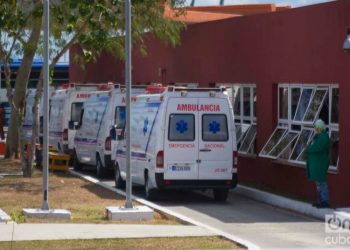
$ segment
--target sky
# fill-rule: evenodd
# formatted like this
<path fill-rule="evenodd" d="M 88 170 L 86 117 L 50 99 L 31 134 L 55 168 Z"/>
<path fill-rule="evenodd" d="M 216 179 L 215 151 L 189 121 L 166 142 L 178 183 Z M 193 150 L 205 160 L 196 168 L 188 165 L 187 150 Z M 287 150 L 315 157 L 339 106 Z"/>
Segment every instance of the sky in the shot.
<path fill-rule="evenodd" d="M 243 4 L 252 4 L 273 3 L 277 5 L 290 5 L 293 7 L 298 7 L 302 6 L 316 4 L 318 3 L 329 2 L 333 0 L 225 0 L 224 4 L 226 5 Z M 195 6 L 208 5 L 206 6 L 213 5 L 219 5 L 220 1 L 221 0 L 195 0 Z M 192 1 L 190 0 L 186 0 L 189 5 Z"/>

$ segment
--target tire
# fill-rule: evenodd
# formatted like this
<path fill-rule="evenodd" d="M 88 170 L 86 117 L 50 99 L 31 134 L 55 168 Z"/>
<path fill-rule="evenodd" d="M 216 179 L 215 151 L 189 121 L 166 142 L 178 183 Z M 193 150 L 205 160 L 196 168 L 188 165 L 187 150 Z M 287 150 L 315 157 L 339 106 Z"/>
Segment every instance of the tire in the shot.
<path fill-rule="evenodd" d="M 226 188 L 222 188 L 220 189 L 213 189 L 214 199 L 219 202 L 225 202 L 227 199 L 229 191 L 230 190 Z"/>
<path fill-rule="evenodd" d="M 126 183 L 121 177 L 119 166 L 116 162 L 116 165 L 114 169 L 115 175 L 114 173 L 115 183 L 115 187 L 118 189 L 124 189 L 126 185 Z"/>
<path fill-rule="evenodd" d="M 145 178 L 144 191 L 145 197 L 147 200 L 151 200 L 152 201 L 156 200 L 156 190 L 150 187 L 149 177 L 147 171 L 145 174 Z"/>
<path fill-rule="evenodd" d="M 73 167 L 75 171 L 79 171 L 82 170 L 82 165 L 79 161 L 76 153 L 74 150 L 73 157 Z"/>
<path fill-rule="evenodd" d="M 102 178 L 106 176 L 106 171 L 105 166 L 104 168 L 100 159 L 99 155 L 97 155 L 96 158 L 96 173 L 98 178 Z"/>

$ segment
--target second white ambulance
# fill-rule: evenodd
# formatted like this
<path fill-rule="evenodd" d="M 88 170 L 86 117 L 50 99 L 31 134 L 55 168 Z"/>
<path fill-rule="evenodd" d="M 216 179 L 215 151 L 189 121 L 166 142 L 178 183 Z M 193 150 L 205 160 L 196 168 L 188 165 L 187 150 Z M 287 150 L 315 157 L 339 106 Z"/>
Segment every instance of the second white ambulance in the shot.
<path fill-rule="evenodd" d="M 120 127 L 124 126 L 125 120 L 125 106 L 126 102 L 125 97 L 125 88 L 121 88 L 119 84 L 114 85 L 109 85 L 110 89 L 109 91 L 97 92 L 92 93 L 90 97 L 84 102 L 82 119 L 75 134 L 74 143 L 73 161 L 74 169 L 79 170 L 85 165 L 95 166 L 97 175 L 99 177 L 104 177 L 109 171 L 107 170 L 113 170 L 113 163 L 115 159 L 111 153 L 115 147 L 117 142 L 116 139 L 117 134 L 116 130 L 120 130 Z M 140 86 L 132 88 L 132 94 L 137 94 L 144 93 L 144 87 Z"/>
<path fill-rule="evenodd" d="M 161 93 L 141 95 L 137 96 L 131 107 L 131 147 L 132 165 L 131 170 L 133 183 L 144 186 L 146 198 L 151 199 L 155 198 L 156 191 L 160 189 L 213 189 L 214 198 L 219 201 L 226 201 L 229 189 L 237 185 L 237 159 L 235 131 L 233 110 L 225 90 L 220 88 L 208 89 L 197 89 L 169 87 Z M 124 185 L 126 177 L 125 140 L 121 140 L 116 151 L 117 156 L 115 166 L 115 181 L 118 188 Z M 151 87 L 156 91 L 156 87 Z"/>
<path fill-rule="evenodd" d="M 72 153 L 74 142 L 74 136 L 76 131 L 76 127 L 80 121 L 84 102 L 90 96 L 92 92 L 100 90 L 103 85 L 93 84 L 65 84 L 51 94 L 50 103 L 49 139 L 49 144 L 60 151 L 71 155 Z"/>

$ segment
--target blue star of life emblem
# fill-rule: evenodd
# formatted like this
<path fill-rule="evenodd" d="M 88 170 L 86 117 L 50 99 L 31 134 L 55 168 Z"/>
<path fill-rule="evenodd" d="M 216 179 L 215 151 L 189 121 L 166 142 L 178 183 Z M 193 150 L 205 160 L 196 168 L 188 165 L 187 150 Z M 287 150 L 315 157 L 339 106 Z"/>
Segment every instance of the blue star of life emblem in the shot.
<path fill-rule="evenodd" d="M 187 122 L 183 121 L 185 120 L 180 120 L 180 121 L 176 123 L 176 130 L 182 134 L 188 130 L 188 126 Z"/>
<path fill-rule="evenodd" d="M 210 123 L 209 126 L 209 131 L 215 134 L 220 131 L 220 124 L 218 122 L 214 121 Z"/>

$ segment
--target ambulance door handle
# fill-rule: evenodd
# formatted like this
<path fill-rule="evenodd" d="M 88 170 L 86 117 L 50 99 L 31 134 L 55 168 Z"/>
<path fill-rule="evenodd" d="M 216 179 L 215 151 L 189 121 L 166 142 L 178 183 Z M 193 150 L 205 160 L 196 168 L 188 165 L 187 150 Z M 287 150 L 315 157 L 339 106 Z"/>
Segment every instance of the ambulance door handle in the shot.
<path fill-rule="evenodd" d="M 201 163 L 201 159 L 197 159 L 199 160 L 196 160 L 196 163 Z"/>
<path fill-rule="evenodd" d="M 200 152 L 211 152 L 211 149 L 200 149 Z"/>

